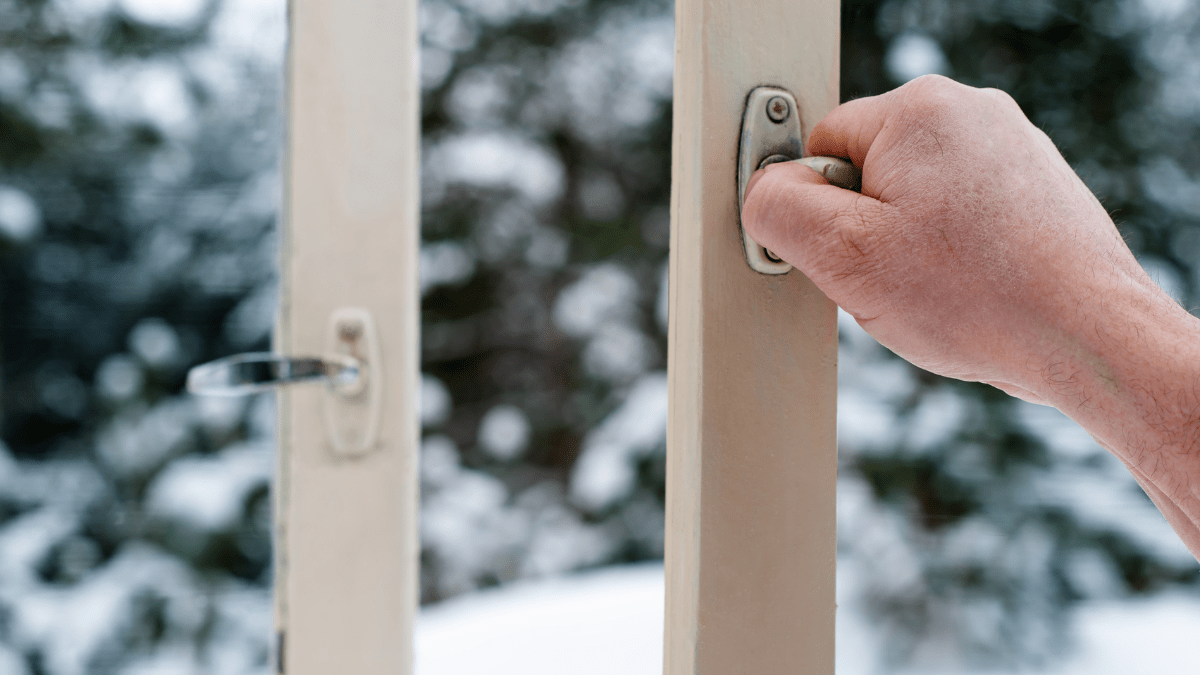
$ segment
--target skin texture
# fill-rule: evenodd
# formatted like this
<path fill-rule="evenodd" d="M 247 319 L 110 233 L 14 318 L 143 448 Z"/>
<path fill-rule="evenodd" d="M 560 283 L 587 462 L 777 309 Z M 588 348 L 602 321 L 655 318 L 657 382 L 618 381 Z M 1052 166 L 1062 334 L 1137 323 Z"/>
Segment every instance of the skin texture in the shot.
<path fill-rule="evenodd" d="M 813 170 L 791 163 L 773 164 L 755 174 L 748 185 L 742 223 L 754 239 L 799 269 L 882 344 L 919 367 L 944 376 L 991 384 L 1016 397 L 1059 408 L 1125 463 L 1191 551 L 1200 559 L 1200 323 L 1156 286 L 1136 260 L 1103 207 L 1068 165 L 1048 137 L 1030 123 L 1010 96 L 998 90 L 972 88 L 939 76 L 925 76 L 883 95 L 850 101 L 834 110 L 811 131 L 805 154 L 847 157 L 863 171 L 862 195 L 831 186 Z"/>

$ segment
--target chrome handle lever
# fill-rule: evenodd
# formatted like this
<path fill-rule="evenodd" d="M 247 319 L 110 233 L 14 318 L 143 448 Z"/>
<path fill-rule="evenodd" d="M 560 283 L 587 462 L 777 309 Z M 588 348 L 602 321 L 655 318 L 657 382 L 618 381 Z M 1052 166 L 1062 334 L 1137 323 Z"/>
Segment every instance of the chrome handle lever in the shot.
<path fill-rule="evenodd" d="M 310 382 L 324 382 L 329 385 L 327 391 L 317 397 L 303 393 L 289 398 L 291 405 L 312 406 L 316 403 L 323 408 L 329 445 L 335 454 L 344 458 L 364 456 L 376 448 L 379 435 L 384 381 L 380 345 L 371 314 L 365 308 L 344 307 L 334 310 L 330 316 L 322 356 L 287 356 L 274 353 L 246 353 L 223 358 L 193 368 L 188 372 L 187 389 L 194 394 L 225 396 L 236 396 L 269 390 L 278 386 Z"/>
<path fill-rule="evenodd" d="M 362 393 L 366 387 L 366 371 L 359 360 L 348 355 L 336 354 L 323 357 L 290 357 L 265 352 L 240 354 L 212 361 L 192 368 L 187 376 L 187 390 L 193 394 L 223 396 L 238 396 L 262 392 L 282 385 L 326 381 L 334 391 L 345 396 L 352 396 Z"/>

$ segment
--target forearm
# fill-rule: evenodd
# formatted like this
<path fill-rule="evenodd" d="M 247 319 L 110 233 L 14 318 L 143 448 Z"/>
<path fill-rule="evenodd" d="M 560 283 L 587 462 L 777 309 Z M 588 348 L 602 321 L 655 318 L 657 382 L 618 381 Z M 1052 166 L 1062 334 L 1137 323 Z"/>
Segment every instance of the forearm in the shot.
<path fill-rule="evenodd" d="M 1132 293 L 1110 294 L 1109 302 L 1129 302 L 1121 311 L 1097 312 L 1080 326 L 1071 341 L 1080 348 L 1075 355 L 1051 360 L 1041 378 L 1050 401 L 1085 428 L 1102 446 L 1123 461 L 1191 551 L 1200 560 L 1200 356 L 1200 322 L 1156 289 Z"/>

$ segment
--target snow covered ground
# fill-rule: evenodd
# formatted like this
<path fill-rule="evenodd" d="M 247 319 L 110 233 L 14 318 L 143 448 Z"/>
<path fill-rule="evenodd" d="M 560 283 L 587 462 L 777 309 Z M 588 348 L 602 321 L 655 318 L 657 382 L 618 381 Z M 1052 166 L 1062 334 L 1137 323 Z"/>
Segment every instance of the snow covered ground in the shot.
<path fill-rule="evenodd" d="M 661 673 L 664 578 L 661 565 L 635 565 L 534 582 L 522 582 L 460 597 L 422 610 L 416 634 L 416 675 L 612 675 L 656 675 Z M 1077 643 L 1068 658 L 1040 672 L 1044 675 L 1194 675 L 1200 671 L 1200 598 L 1169 594 L 1142 601 L 1098 602 L 1084 605 L 1077 614 Z M 844 569 L 839 571 L 839 612 L 837 622 L 837 675 L 872 675 L 886 671 L 879 667 L 870 623 L 853 601 L 853 575 Z M 908 672 L 904 675 L 971 675 L 975 673 L 956 668 L 937 671 Z M 1010 675 L 990 670 L 988 675 Z"/>

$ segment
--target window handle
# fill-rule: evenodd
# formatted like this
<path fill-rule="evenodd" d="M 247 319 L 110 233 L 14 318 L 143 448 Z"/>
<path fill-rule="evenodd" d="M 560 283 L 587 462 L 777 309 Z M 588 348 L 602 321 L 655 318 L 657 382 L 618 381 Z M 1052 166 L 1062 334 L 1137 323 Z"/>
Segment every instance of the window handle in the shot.
<path fill-rule="evenodd" d="M 371 313 L 364 308 L 344 307 L 333 311 L 328 321 L 324 348 L 313 348 L 320 356 L 291 356 L 272 353 L 248 353 L 231 356 L 197 366 L 189 371 L 186 388 L 194 394 L 234 396 L 266 391 L 280 386 L 310 382 L 324 382 L 329 386 L 318 402 L 306 395 L 295 397 L 294 404 L 323 408 L 329 445 L 336 455 L 347 457 L 362 456 L 376 449 L 378 444 L 384 383 L 380 345 Z M 305 344 L 314 341 L 312 334 L 306 334 Z"/>
<path fill-rule="evenodd" d="M 239 354 L 215 360 L 192 368 L 187 376 L 187 390 L 194 394 L 220 396 L 238 396 L 266 391 L 279 386 L 302 383 L 325 382 L 337 393 L 347 396 L 359 395 L 366 387 L 366 371 L 359 360 L 349 355 L 335 354 L 322 357 L 290 357 L 272 353 L 261 352 Z"/>
<path fill-rule="evenodd" d="M 861 184 L 861 172 L 851 163 L 844 159 L 828 157 L 803 157 L 803 135 L 799 110 L 794 96 L 784 89 L 763 86 L 752 90 L 747 99 L 741 132 L 737 171 L 739 228 L 746 187 L 752 174 L 759 169 L 773 163 L 792 161 L 808 166 L 824 176 L 831 184 L 845 189 L 858 190 Z M 760 273 L 773 275 L 786 274 L 792 266 L 752 240 L 742 227 L 742 235 L 746 258 L 749 266 Z"/>

